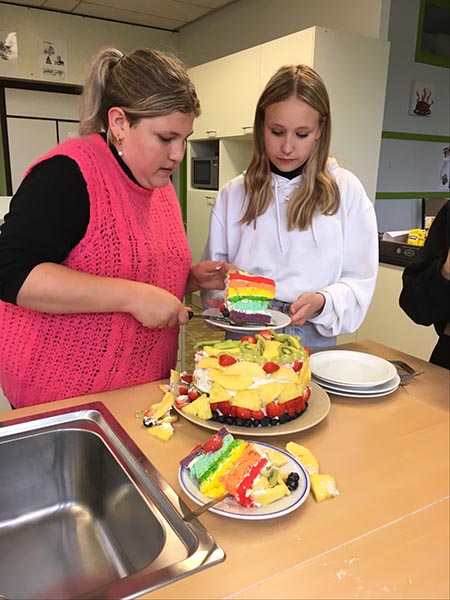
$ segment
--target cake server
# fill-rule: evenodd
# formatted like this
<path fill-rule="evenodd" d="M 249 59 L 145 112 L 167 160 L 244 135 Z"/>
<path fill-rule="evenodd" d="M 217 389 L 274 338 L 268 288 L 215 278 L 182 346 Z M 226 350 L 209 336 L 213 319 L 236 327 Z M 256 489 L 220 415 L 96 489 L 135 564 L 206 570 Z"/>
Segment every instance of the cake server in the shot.
<path fill-rule="evenodd" d="M 201 319 L 219 323 L 223 323 L 239 327 L 240 326 L 257 326 L 263 329 L 275 326 L 275 323 L 272 322 L 268 323 L 264 323 L 253 321 L 243 321 L 237 322 L 233 320 L 229 317 L 219 316 L 211 316 L 201 313 L 195 313 L 191 310 L 188 309 L 189 319 L 196 318 L 201 318 Z"/>
<path fill-rule="evenodd" d="M 182 519 L 186 522 L 190 522 L 194 518 L 198 517 L 209 509 L 217 504 L 223 500 L 231 494 L 227 493 L 216 498 L 207 503 L 202 505 L 198 508 L 187 513 Z"/>

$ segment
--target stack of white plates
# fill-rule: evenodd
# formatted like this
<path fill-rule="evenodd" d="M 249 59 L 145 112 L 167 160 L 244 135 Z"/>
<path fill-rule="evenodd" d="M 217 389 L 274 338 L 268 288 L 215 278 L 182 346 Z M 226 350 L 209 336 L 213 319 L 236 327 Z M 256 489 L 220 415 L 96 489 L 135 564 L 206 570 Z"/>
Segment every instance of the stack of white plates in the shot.
<path fill-rule="evenodd" d="M 310 361 L 313 380 L 324 389 L 333 394 L 350 397 L 368 398 L 387 395 L 395 391 L 400 383 L 400 378 L 394 365 L 379 357 L 365 353 L 341 350 L 319 352 L 312 355 Z"/>

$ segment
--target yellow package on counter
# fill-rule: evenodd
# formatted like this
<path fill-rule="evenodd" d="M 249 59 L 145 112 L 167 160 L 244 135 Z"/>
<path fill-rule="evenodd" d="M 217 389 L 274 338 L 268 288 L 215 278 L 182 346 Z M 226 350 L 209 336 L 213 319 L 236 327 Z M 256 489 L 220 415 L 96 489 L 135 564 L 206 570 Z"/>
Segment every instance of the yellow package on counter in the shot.
<path fill-rule="evenodd" d="M 425 244 L 426 236 L 427 235 L 425 230 L 419 229 L 411 229 L 408 234 L 407 243 L 410 245 L 418 246 L 422 246 Z"/>

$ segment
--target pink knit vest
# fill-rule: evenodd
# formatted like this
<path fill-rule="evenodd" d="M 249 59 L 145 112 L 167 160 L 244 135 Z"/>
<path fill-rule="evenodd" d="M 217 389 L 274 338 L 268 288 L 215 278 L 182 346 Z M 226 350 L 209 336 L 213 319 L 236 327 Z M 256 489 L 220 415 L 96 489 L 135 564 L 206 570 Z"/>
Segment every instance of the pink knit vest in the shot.
<path fill-rule="evenodd" d="M 0 385 L 12 406 L 19 407 L 124 387 L 165 378 L 176 363 L 178 327 L 152 330 L 144 327 L 128 313 L 50 314 L 30 310 L 0 301 Z M 71 268 L 96 275 L 128 279 L 147 283 L 166 289 L 182 300 L 191 262 L 191 255 L 183 226 L 179 204 L 171 184 L 163 188 L 147 190 L 133 183 L 122 170 L 101 136 L 96 134 L 87 138 L 71 139 L 61 144 L 36 162 L 58 155 L 67 155 L 76 161 L 86 182 L 90 200 L 90 219 L 85 236 L 69 254 L 63 264 Z"/>

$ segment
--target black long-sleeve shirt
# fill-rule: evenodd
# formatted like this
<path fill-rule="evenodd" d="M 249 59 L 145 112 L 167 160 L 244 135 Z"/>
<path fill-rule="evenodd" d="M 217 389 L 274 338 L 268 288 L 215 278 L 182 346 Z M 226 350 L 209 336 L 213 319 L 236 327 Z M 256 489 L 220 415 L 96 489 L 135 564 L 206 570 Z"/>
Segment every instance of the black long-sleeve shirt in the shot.
<path fill-rule="evenodd" d="M 449 199 L 436 216 L 430 229 L 422 254 L 416 261 L 405 268 L 403 274 L 403 287 L 400 297 L 400 306 L 414 322 L 423 325 L 434 325 L 436 331 L 440 337 L 430 361 L 450 369 L 450 336 L 443 333 L 450 321 L 450 281 L 443 277 L 441 270 L 442 266 L 446 260 L 450 246 L 450 201 Z"/>
<path fill-rule="evenodd" d="M 68 157 L 60 155 L 43 161 L 34 167 L 24 179 L 11 201 L 9 213 L 5 214 L 5 221 L 0 228 L 0 299 L 7 302 L 16 303 L 17 293 L 28 275 L 35 266 L 44 262 L 61 263 L 85 235 L 89 221 L 90 211 L 90 203 L 86 183 L 76 162 Z M 109 147 L 123 169 L 132 180 L 137 183 L 131 172 L 117 153 L 114 147 Z"/>

